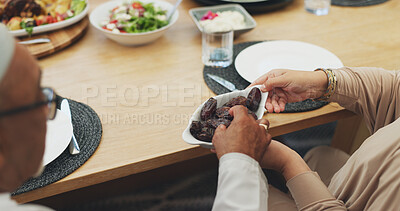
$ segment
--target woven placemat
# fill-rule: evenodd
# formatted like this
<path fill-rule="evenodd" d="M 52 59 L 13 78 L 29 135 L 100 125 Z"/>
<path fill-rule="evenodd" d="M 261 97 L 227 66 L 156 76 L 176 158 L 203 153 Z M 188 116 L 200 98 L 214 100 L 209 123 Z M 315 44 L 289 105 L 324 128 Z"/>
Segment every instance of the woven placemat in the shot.
<path fill-rule="evenodd" d="M 341 6 L 351 6 L 355 7 L 368 6 L 374 5 L 386 2 L 387 0 L 332 0 L 331 3 L 332 5 Z"/>
<path fill-rule="evenodd" d="M 49 185 L 67 176 L 84 164 L 96 150 L 100 142 L 102 135 L 102 127 L 100 119 L 94 110 L 87 105 L 68 99 L 70 106 L 72 117 L 73 130 L 81 150 L 79 154 L 75 155 L 71 155 L 67 147 L 62 154 L 46 166 L 41 176 L 28 180 L 14 192 L 10 195 L 16 195 Z M 60 105 L 63 98 L 57 96 L 57 107 L 60 108 Z"/>
<path fill-rule="evenodd" d="M 207 85 L 214 93 L 218 95 L 226 93 L 230 91 L 216 82 L 212 79 L 207 76 L 207 74 L 211 74 L 219 76 L 231 82 L 235 85 L 237 89 L 241 90 L 245 88 L 251 84 L 241 77 L 235 68 L 234 61 L 231 65 L 225 68 L 219 68 L 208 66 L 204 66 L 203 73 L 203 77 Z M 306 100 L 301 102 L 291 103 L 286 104 L 284 113 L 288 113 L 301 112 L 313 110 L 321 107 L 329 103 L 323 102 L 308 100 Z M 246 42 L 235 44 L 233 47 L 233 62 L 239 53 L 246 48 L 250 46 L 265 41 L 255 41 L 251 42 Z"/>

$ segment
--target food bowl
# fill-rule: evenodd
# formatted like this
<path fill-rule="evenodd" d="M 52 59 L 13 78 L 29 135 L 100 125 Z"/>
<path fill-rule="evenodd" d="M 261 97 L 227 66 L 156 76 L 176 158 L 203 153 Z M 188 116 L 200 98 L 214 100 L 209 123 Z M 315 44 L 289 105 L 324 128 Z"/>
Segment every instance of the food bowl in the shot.
<path fill-rule="evenodd" d="M 102 33 L 107 37 L 112 40 L 121 44 L 131 46 L 142 45 L 150 43 L 156 40 L 162 36 L 177 20 L 179 16 L 178 10 L 175 11 L 171 18 L 170 22 L 165 26 L 156 30 L 152 31 L 137 33 L 116 33 L 106 30 L 101 27 L 101 23 L 109 17 L 111 10 L 116 7 L 126 2 L 132 2 L 125 0 L 113 0 L 102 4 L 95 8 L 91 13 L 89 18 L 91 23 L 96 29 Z M 164 10 L 170 11 L 173 9 L 173 5 L 171 3 L 159 0 L 140 0 L 140 2 L 145 3 L 152 3 L 156 6 Z"/>
<path fill-rule="evenodd" d="M 226 5 L 221 5 L 204 7 L 194 8 L 189 10 L 189 13 L 193 20 L 196 25 L 201 32 L 203 31 L 203 28 L 200 23 L 201 18 L 209 11 L 213 12 L 214 13 L 218 12 L 233 11 L 239 12 L 244 18 L 244 22 L 245 26 L 243 28 L 239 29 L 235 29 L 234 32 L 235 37 L 236 37 L 242 34 L 251 30 L 257 26 L 256 22 L 252 17 L 241 5 L 237 4 L 224 4 Z"/>
<path fill-rule="evenodd" d="M 187 127 L 184 131 L 182 135 L 183 140 L 187 143 L 193 145 L 199 145 L 206 148 L 213 148 L 213 144 L 209 142 L 202 141 L 195 138 L 190 132 L 190 127 L 193 121 L 200 121 L 200 112 L 207 100 L 200 105 L 192 115 L 191 119 L 190 119 Z M 262 86 L 260 85 L 252 87 L 251 87 L 244 90 L 236 91 L 220 95 L 213 97 L 213 98 L 217 100 L 217 108 L 221 107 L 223 105 L 233 98 L 240 96 L 242 96 L 247 97 L 252 88 L 256 87 L 259 88 Z M 257 119 L 261 119 L 263 116 L 265 111 L 266 111 L 265 107 L 266 99 L 267 101 L 268 92 L 263 93 L 262 91 L 261 94 L 261 100 L 258 108 L 256 112 L 255 113 L 257 117 Z"/>

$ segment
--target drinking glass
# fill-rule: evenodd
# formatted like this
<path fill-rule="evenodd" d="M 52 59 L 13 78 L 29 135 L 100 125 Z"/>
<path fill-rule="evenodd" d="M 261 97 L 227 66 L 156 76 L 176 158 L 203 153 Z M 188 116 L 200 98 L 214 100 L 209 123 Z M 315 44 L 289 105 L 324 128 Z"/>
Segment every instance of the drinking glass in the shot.
<path fill-rule="evenodd" d="M 222 22 L 213 22 L 215 23 L 210 23 L 204 26 L 202 33 L 202 60 L 204 64 L 208 66 L 219 67 L 226 67 L 232 64 L 233 48 L 233 31 L 232 26 L 226 23 Z"/>
<path fill-rule="evenodd" d="M 331 0 L 304 0 L 304 4 L 305 10 L 309 12 L 319 16 L 322 15 L 327 15 L 329 12 L 330 7 L 331 3 Z"/>

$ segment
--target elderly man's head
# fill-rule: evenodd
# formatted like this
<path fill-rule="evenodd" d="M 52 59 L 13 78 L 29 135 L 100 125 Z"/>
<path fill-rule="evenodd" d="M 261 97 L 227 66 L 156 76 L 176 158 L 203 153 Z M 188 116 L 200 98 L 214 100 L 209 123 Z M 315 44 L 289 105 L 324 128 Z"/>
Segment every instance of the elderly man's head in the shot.
<path fill-rule="evenodd" d="M 43 105 L 30 109 L 8 115 L 0 116 L 0 192 L 8 192 L 14 190 L 37 171 L 41 162 L 44 151 L 45 137 L 46 132 L 47 106 Z M 25 48 L 15 45 L 14 54 L 6 71 L 0 81 L 0 112 L 8 111 L 17 108 L 33 104 L 37 102 L 43 101 L 45 97 L 42 92 L 40 86 L 40 80 L 41 74 L 40 69 L 36 61 Z"/>

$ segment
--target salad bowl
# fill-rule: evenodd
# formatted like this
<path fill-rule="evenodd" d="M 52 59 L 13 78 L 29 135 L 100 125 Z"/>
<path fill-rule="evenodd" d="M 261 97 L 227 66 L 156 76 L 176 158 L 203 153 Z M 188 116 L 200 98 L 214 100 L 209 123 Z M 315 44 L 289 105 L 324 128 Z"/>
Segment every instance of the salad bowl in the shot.
<path fill-rule="evenodd" d="M 57 13 L 57 16 L 50 16 L 50 14 L 47 16 L 40 15 L 39 17 L 44 17 L 41 19 L 35 16 L 35 18 L 25 18 L 31 20 L 35 19 L 35 23 L 39 23 L 40 20 L 42 23 L 41 25 L 33 26 L 21 29 L 15 30 L 10 30 L 9 33 L 16 37 L 29 36 L 46 32 L 55 31 L 55 30 L 65 28 L 76 23 L 85 18 L 89 10 L 89 4 L 88 0 L 73 0 L 70 4 L 70 8 L 67 13 L 61 15 Z M 22 21 L 18 25 L 26 24 Z M 63 16 L 61 21 L 58 16 Z M 72 15 L 71 11 L 74 11 Z M 44 21 L 45 19 L 45 23 L 43 23 Z M 0 22 L 1 24 L 1 17 Z M 1 4 L 0 7 L 1 9 Z M 16 17 L 19 18 L 21 17 Z"/>
<path fill-rule="evenodd" d="M 113 0 L 102 4 L 95 8 L 91 13 L 89 17 L 90 22 L 92 26 L 102 33 L 108 38 L 116 42 L 124 45 L 133 46 L 142 45 L 150 43 L 156 40 L 162 36 L 171 26 L 175 24 L 179 16 L 178 9 L 172 15 L 168 24 L 158 29 L 144 32 L 123 33 L 119 33 L 106 28 L 103 23 L 109 18 L 112 10 L 117 7 L 123 5 L 121 4 L 132 2 L 128 0 Z M 174 6 L 170 3 L 165 1 L 159 0 L 140 0 L 140 2 L 144 4 L 153 3 L 154 7 L 158 7 L 163 10 L 166 10 L 167 15 L 172 10 Z"/>

